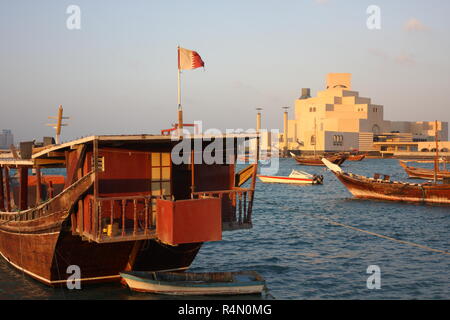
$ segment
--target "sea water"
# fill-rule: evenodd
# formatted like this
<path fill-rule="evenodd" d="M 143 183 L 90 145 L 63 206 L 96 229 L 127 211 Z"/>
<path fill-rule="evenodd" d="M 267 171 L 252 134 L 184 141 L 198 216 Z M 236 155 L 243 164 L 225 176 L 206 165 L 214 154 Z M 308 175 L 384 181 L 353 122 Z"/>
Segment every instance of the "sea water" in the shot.
<path fill-rule="evenodd" d="M 267 292 L 261 296 L 252 296 L 244 298 L 281 299 L 450 299 L 450 255 L 439 253 L 371 235 L 329 223 L 324 217 L 343 224 L 396 239 L 415 243 L 435 249 L 450 250 L 450 206 L 426 205 L 380 201 L 356 200 L 330 172 L 320 167 L 308 167 L 297 165 L 293 159 L 280 159 L 280 169 L 278 174 L 287 176 L 294 169 L 324 175 L 324 185 L 294 185 L 257 183 L 253 214 L 253 229 L 223 233 L 223 241 L 205 243 L 191 267 L 194 272 L 255 270 L 265 278 L 267 285 Z M 133 292 L 115 283 L 82 286 L 81 290 L 70 290 L 63 288 L 49 288 L 16 270 L 0 257 L 0 299 L 179 299 L 175 297 Z M 389 174 L 392 180 L 421 182 L 416 180 L 409 180 L 396 159 L 366 159 L 361 162 L 344 162 L 343 170 L 370 176 L 374 173 Z M 372 267 L 377 265 L 379 272 L 379 290 L 369 285 Z M 228 297 L 234 299 L 243 297 Z"/>

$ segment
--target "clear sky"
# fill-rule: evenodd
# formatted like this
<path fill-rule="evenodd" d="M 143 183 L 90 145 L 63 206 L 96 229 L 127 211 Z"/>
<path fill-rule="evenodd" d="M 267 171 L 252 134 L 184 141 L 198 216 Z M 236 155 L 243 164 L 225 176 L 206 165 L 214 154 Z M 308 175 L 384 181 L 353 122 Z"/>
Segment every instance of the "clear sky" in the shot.
<path fill-rule="evenodd" d="M 183 72 L 182 78 L 185 121 L 202 120 L 207 128 L 249 128 L 255 126 L 255 107 L 263 107 L 262 127 L 282 128 L 282 106 L 292 106 L 302 87 L 310 87 L 313 95 L 324 88 L 326 74 L 332 72 L 348 72 L 353 74 L 353 88 L 376 103 L 385 105 L 385 119 L 410 121 L 435 120 L 450 121 L 450 35 L 450 0 L 296 0 L 269 1 L 257 0 L 190 1 L 110 0 L 0 0 L 0 129 L 12 129 L 16 140 L 41 140 L 43 136 L 53 135 L 53 129 L 45 126 L 50 115 L 56 115 L 58 105 L 62 104 L 66 115 L 71 117 L 68 127 L 63 130 L 62 140 L 96 134 L 156 133 L 176 122 L 177 98 L 177 45 L 197 51 L 205 62 L 207 68 Z M 365 24 L 369 16 L 366 12 L 368 5 L 378 5 L 381 10 L 381 30 L 369 30 Z M 69 16 L 66 12 L 68 5 L 78 5 L 81 10 L 81 30 L 70 30 L 65 26 Z"/>

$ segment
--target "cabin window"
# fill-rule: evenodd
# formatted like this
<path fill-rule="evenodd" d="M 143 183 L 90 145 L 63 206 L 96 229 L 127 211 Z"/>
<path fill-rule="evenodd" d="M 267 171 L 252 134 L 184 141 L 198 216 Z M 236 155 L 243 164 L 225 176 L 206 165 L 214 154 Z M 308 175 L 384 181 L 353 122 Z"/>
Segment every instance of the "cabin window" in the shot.
<path fill-rule="evenodd" d="M 98 156 L 100 157 L 97 157 L 97 164 L 99 172 L 105 172 L 105 160 L 103 156 L 102 157 Z M 92 157 L 92 168 L 95 168 L 94 161 L 94 157 Z"/>
<path fill-rule="evenodd" d="M 166 196 L 172 194 L 171 189 L 171 160 L 170 153 L 151 152 L 151 191 L 152 195 L 157 196 Z"/>

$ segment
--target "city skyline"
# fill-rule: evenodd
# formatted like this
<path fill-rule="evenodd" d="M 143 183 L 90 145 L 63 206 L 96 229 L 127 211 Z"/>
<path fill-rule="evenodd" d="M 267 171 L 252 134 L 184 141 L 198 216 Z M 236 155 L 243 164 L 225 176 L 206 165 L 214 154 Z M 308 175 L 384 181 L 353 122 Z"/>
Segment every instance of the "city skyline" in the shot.
<path fill-rule="evenodd" d="M 135 1 L 133 7 L 123 2 L 51 1 L 36 6 L 30 1 L 4 2 L 0 4 L 0 34 L 3 40 L 0 56 L 2 94 L 0 98 L 2 113 L 0 128 L 12 129 L 16 142 L 54 135 L 53 129 L 46 127 L 47 117 L 56 115 L 58 105 L 63 104 L 65 116 L 70 116 L 69 126 L 62 131 L 62 141 L 82 136 L 104 134 L 158 133 L 176 121 L 177 99 L 177 45 L 197 51 L 205 62 L 205 70 L 186 71 L 182 74 L 184 121 L 203 120 L 204 128 L 249 128 L 255 126 L 256 107 L 262 107 L 262 127 L 283 129 L 283 107 L 290 106 L 289 116 L 292 120 L 294 102 L 300 95 L 301 88 L 311 88 L 312 95 L 326 87 L 322 75 L 332 72 L 353 73 L 353 88 L 364 96 L 370 96 L 385 107 L 385 119 L 416 121 L 450 120 L 446 109 L 450 99 L 445 93 L 450 81 L 449 44 L 442 41 L 450 24 L 444 14 L 450 6 L 446 1 L 378 1 L 374 3 L 368 1 L 306 0 L 279 3 L 272 1 L 257 1 L 212 3 L 203 1 L 187 4 L 180 1 L 162 2 Z M 66 23 L 70 15 L 66 11 L 70 5 L 78 5 L 81 11 L 81 30 L 68 30 Z M 370 30 L 366 24 L 368 18 L 367 7 L 377 5 L 381 10 L 380 30 Z"/>

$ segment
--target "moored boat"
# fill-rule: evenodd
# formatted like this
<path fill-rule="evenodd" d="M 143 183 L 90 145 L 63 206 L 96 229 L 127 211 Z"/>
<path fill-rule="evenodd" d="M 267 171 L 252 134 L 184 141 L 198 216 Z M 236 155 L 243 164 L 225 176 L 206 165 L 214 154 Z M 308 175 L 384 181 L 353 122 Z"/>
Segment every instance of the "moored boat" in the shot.
<path fill-rule="evenodd" d="M 450 184 L 426 183 L 419 184 L 391 181 L 388 175 L 375 174 L 374 178 L 369 178 L 364 176 L 345 172 L 337 165 L 330 162 L 326 159 L 321 159 L 330 170 L 356 198 L 364 199 L 387 200 L 401 202 L 409 202 L 437 204 L 450 204 Z"/>
<path fill-rule="evenodd" d="M 408 166 L 404 161 L 400 160 L 399 159 L 399 163 L 408 175 L 409 178 L 418 179 L 433 180 L 435 176 L 435 173 L 434 169 L 419 168 L 417 167 Z M 450 179 L 450 171 L 441 170 L 437 170 L 436 173 L 436 179 L 441 180 L 446 179 Z"/>
<path fill-rule="evenodd" d="M 293 170 L 289 176 L 273 176 L 257 175 L 261 182 L 268 183 L 274 183 L 295 184 L 323 184 L 323 175 L 315 175 L 307 173 L 302 171 Z"/>
<path fill-rule="evenodd" d="M 310 157 L 306 156 L 302 157 L 303 156 L 298 156 L 292 153 L 290 153 L 292 157 L 296 160 L 298 164 L 302 165 L 313 166 L 325 166 L 323 162 L 321 161 L 322 157 L 314 156 Z M 340 155 L 335 155 L 326 157 L 326 159 L 332 163 L 339 165 L 343 164 L 347 158 L 347 156 L 343 154 L 338 154 Z"/>
<path fill-rule="evenodd" d="M 363 154 L 359 155 L 351 155 L 347 157 L 347 160 L 350 161 L 362 161 L 366 156 L 366 154 Z"/>
<path fill-rule="evenodd" d="M 61 144 L 53 144 L 42 150 L 30 150 L 30 158 L 14 159 L 0 158 L 0 241 L 0 255 L 13 266 L 34 278 L 48 285 L 66 284 L 68 278 L 84 282 L 119 281 L 121 271 L 139 270 L 154 271 L 188 269 L 204 242 L 221 240 L 223 231 L 252 228 L 252 209 L 255 187 L 257 164 L 251 166 L 245 178 L 253 180 L 248 188 L 237 187 L 234 180 L 236 166 L 234 162 L 206 163 L 202 161 L 194 161 L 194 152 L 188 152 L 189 162 L 174 162 L 172 152 L 179 142 L 168 135 L 134 135 L 107 135 L 86 137 Z M 224 144 L 231 139 L 234 151 L 230 151 L 230 155 L 237 156 L 238 140 L 244 135 L 220 135 L 213 138 L 222 139 Z M 191 138 L 201 147 L 200 153 L 210 144 L 199 135 Z M 73 279 L 73 275 L 67 273 L 67 268 L 73 265 L 80 267 L 80 278 Z M 56 170 L 65 171 L 61 176 L 45 175 Z M 17 170 L 17 178 L 11 176 L 12 169 Z M 35 169 L 37 175 L 29 176 L 31 169 Z"/>
<path fill-rule="evenodd" d="M 120 274 L 130 289 L 134 291 L 173 295 L 227 295 L 250 294 L 261 294 L 265 285 L 265 281 L 256 271 L 242 271 L 240 272 L 214 272 L 210 273 L 156 272 L 121 272 Z"/>

